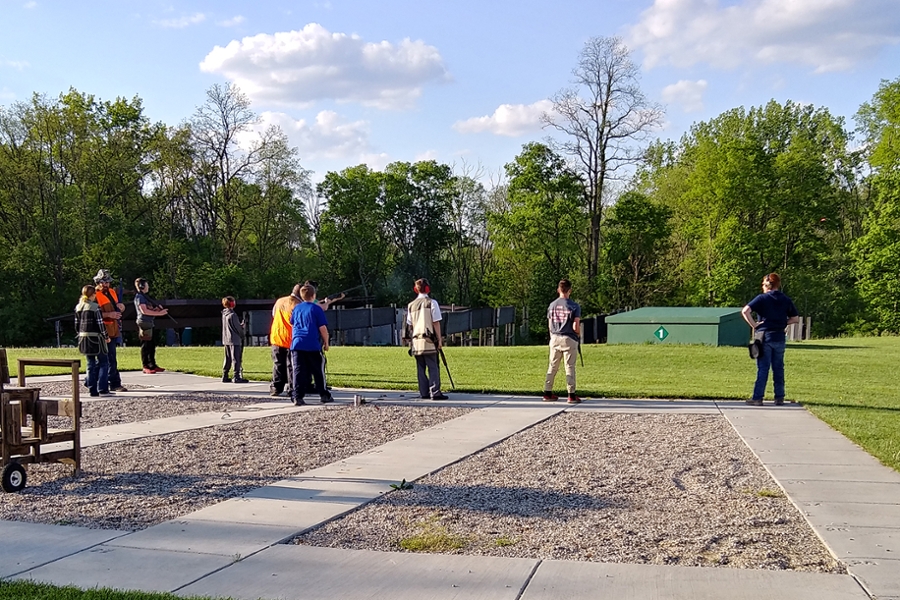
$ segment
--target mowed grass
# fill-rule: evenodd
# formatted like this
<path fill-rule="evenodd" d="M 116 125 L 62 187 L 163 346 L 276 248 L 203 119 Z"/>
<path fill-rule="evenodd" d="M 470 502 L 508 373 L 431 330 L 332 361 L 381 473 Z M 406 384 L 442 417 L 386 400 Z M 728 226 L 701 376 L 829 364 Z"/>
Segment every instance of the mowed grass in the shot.
<path fill-rule="evenodd" d="M 786 356 L 787 398 L 802 402 L 810 411 L 891 467 L 900 471 L 900 399 L 894 385 L 900 360 L 900 337 L 822 339 L 789 344 Z M 583 397 L 724 399 L 741 400 L 750 396 L 757 366 L 743 347 L 722 347 L 644 344 L 640 345 L 587 345 L 583 347 L 585 367 L 577 366 L 578 390 Z M 515 346 L 511 347 L 446 347 L 445 351 L 457 392 L 528 394 L 540 395 L 547 366 L 546 346 Z M 329 382 L 332 386 L 415 390 L 415 361 L 400 347 L 334 347 L 327 353 Z M 222 347 L 160 348 L 157 352 L 158 363 L 169 369 L 221 378 Z M 244 352 L 244 376 L 252 380 L 270 381 L 271 360 L 269 347 L 247 347 Z M 14 378 L 16 357 L 80 357 L 76 349 L 9 349 L 11 374 Z M 119 363 L 122 370 L 140 370 L 138 347 L 119 348 Z M 557 374 L 557 391 L 564 390 L 564 374 Z M 28 374 L 45 374 L 51 371 L 30 366 Z M 443 373 L 444 389 L 452 393 L 448 379 Z M 770 380 L 768 398 L 772 396 Z"/>
<path fill-rule="evenodd" d="M 70 586 L 62 587 L 25 581 L 0 581 L 0 600 L 193 600 L 208 600 L 208 597 L 195 597 L 187 598 L 166 593 L 153 593 L 104 589 L 93 589 L 83 590 Z"/>

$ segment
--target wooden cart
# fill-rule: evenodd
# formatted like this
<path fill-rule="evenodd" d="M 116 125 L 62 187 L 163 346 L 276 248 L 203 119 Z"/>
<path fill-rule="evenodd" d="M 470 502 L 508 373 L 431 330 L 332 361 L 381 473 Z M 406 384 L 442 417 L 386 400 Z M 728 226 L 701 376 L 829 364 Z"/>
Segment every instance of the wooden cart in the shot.
<path fill-rule="evenodd" d="M 57 462 L 73 466 L 73 475 L 80 473 L 81 461 L 80 424 L 81 412 L 79 372 L 81 361 L 77 359 L 18 359 L 18 387 L 4 387 L 10 382 L 6 350 L 0 348 L 0 453 L 2 457 L 2 489 L 6 492 L 18 492 L 25 487 L 27 479 L 25 464 Z M 35 365 L 72 368 L 72 397 L 60 400 L 39 399 L 40 388 L 25 388 L 25 367 Z M 67 429 L 49 429 L 48 422 L 49 416 L 65 416 L 71 419 L 71 427 Z M 41 447 L 50 444 L 58 445 L 46 452 Z"/>

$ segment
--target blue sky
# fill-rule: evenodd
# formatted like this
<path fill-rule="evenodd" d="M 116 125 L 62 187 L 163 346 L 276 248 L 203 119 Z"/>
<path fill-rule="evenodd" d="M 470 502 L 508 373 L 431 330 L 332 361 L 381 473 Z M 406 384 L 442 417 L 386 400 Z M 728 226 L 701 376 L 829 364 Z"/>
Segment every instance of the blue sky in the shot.
<path fill-rule="evenodd" d="M 649 99 L 667 106 L 665 125 L 656 135 L 677 140 L 694 122 L 710 119 L 730 108 L 789 100 L 823 106 L 852 125 L 852 114 L 875 92 L 881 80 L 900 77 L 900 0 L 610 0 L 542 2 L 520 1 L 343 0 L 234 2 L 230 1 L 98 1 L 0 0 L 0 107 L 30 98 L 34 91 L 54 97 L 72 87 L 104 100 L 139 95 L 149 119 L 173 125 L 190 118 L 211 84 L 233 82 L 241 87 L 265 122 L 279 124 L 299 150 L 301 162 L 319 181 L 326 172 L 365 162 L 378 169 L 395 160 L 433 159 L 458 166 L 481 167 L 485 179 L 511 161 L 525 143 L 546 138 L 538 119 L 553 94 L 568 85 L 581 48 L 591 36 L 621 36 L 642 70 L 642 88 Z"/>

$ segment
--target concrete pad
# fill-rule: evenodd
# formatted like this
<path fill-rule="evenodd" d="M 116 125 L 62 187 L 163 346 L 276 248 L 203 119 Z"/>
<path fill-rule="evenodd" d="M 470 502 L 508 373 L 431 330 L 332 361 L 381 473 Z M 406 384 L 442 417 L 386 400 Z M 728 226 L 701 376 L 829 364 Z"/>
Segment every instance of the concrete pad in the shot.
<path fill-rule="evenodd" d="M 128 533 L 124 531 L 91 529 L 71 526 L 64 526 L 5 521 L 0 521 L 0 538 L 3 542 L 0 546 L 0 578 L 8 577 L 87 549 Z"/>
<path fill-rule="evenodd" d="M 861 583 L 872 595 L 880 600 L 892 597 L 900 597 L 900 560 L 892 559 L 862 559 L 847 561 L 849 572 L 860 579 Z"/>
<path fill-rule="evenodd" d="M 84 589 L 103 587 L 116 589 L 164 592 L 173 591 L 233 562 L 232 558 L 217 556 L 176 552 L 164 552 L 138 549 L 101 546 L 63 559 L 20 575 L 16 579 L 29 580 L 61 586 L 72 585 Z"/>
<path fill-rule="evenodd" d="M 827 465 L 808 465 L 767 463 L 766 467 L 779 481 L 800 480 L 807 480 L 845 482 L 876 482 L 900 484 L 900 473 L 879 464 L 873 464 L 869 466 Z"/>
<path fill-rule="evenodd" d="M 230 557 L 246 556 L 286 539 L 298 532 L 296 527 L 277 526 L 180 519 L 176 521 L 168 521 L 111 541 L 108 546 L 180 552 L 210 554 Z"/>
<path fill-rule="evenodd" d="M 785 480 L 780 482 L 785 490 L 795 502 L 811 502 L 815 501 L 847 503 L 856 502 L 872 505 L 896 505 L 900 500 L 900 483 L 825 481 L 808 479 L 806 480 Z M 873 510 L 878 510 L 873 506 Z"/>
<path fill-rule="evenodd" d="M 758 435 L 749 435 L 745 432 L 740 432 L 742 439 L 756 452 L 771 452 L 776 456 L 781 452 L 788 450 L 809 451 L 863 451 L 860 447 L 838 434 L 833 433 L 829 436 L 807 437 L 795 437 L 791 435 L 778 436 L 770 432 Z"/>
<path fill-rule="evenodd" d="M 425 598 L 432 600 L 515 600 L 538 561 L 527 559 L 508 559 L 478 556 L 393 553 L 287 545 L 278 545 L 230 566 L 178 591 L 182 595 L 226 596 L 237 599 L 322 600 L 418 600 Z"/>
<path fill-rule="evenodd" d="M 764 598 L 800 600 L 868 600 L 868 596 L 851 576 L 798 572 L 759 570 L 577 562 L 571 561 L 542 561 L 521 600 L 545 600 L 606 598 L 620 600 L 651 600 L 655 599 L 678 600 L 759 600 Z"/>
<path fill-rule="evenodd" d="M 864 527 L 876 527 L 900 529 L 900 504 L 874 506 L 863 503 L 842 503 L 826 501 L 822 502 L 801 502 L 795 503 L 817 530 L 828 526 L 845 527 L 849 526 Z"/>
<path fill-rule="evenodd" d="M 900 560 L 900 529 L 867 528 L 851 525 L 849 526 L 830 526 L 820 533 L 833 553 L 841 560 L 858 559 Z M 900 582 L 900 569 L 895 575 Z"/>
<path fill-rule="evenodd" d="M 837 450 L 805 450 L 787 449 L 775 451 L 767 450 L 757 452 L 753 450 L 764 464 L 771 462 L 776 462 L 783 464 L 824 465 L 871 466 L 874 460 L 872 457 L 859 449 Z"/>
<path fill-rule="evenodd" d="M 298 476 L 279 481 L 266 487 L 259 488 L 244 495 L 244 498 L 260 498 L 297 501 L 302 500 L 312 500 L 322 502 L 330 502 L 345 503 L 350 502 L 363 503 L 392 490 L 390 485 L 397 482 L 384 480 L 355 480 L 318 478 Z"/>
<path fill-rule="evenodd" d="M 598 412 L 633 414 L 656 413 L 664 412 L 668 414 L 720 414 L 720 410 L 714 401 L 638 399 L 597 399 L 593 398 L 585 400 L 581 404 L 567 405 L 562 397 L 558 403 L 565 405 L 567 411 L 576 412 Z"/>
<path fill-rule="evenodd" d="M 290 532 L 298 533 L 356 509 L 362 504 L 372 499 L 367 499 L 360 502 L 328 502 L 320 500 L 295 500 L 256 498 L 245 498 L 229 499 L 195 512 L 179 520 L 184 523 L 199 521 L 217 522 L 223 524 L 236 524 L 259 525 L 278 527 Z"/>

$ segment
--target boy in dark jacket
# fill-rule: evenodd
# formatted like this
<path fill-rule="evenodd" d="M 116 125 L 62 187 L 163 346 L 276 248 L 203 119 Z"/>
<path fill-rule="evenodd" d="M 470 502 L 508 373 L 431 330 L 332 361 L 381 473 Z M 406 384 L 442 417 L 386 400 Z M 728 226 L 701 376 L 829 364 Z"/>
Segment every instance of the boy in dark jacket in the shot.
<path fill-rule="evenodd" d="M 223 383 L 233 382 L 238 383 L 250 383 L 242 375 L 242 353 L 243 325 L 234 310 L 236 303 L 234 297 L 228 296 L 222 299 L 223 310 L 222 315 L 222 342 L 225 353 L 223 368 Z M 228 377 L 233 363 L 234 369 L 234 376 L 233 380 Z"/>

